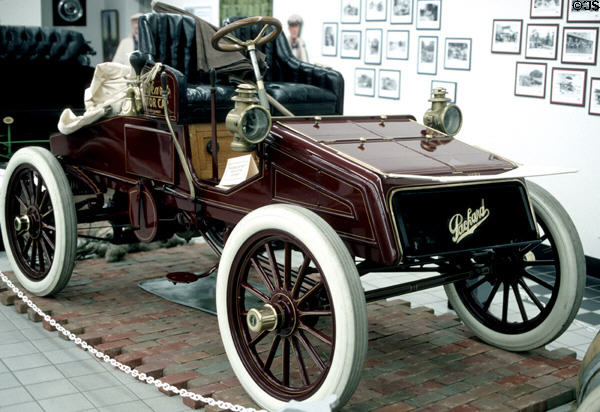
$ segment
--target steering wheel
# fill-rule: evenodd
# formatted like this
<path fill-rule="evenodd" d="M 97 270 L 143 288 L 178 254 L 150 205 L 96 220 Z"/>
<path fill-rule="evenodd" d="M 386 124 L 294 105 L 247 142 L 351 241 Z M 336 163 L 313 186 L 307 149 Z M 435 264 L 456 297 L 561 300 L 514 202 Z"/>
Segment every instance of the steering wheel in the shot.
<path fill-rule="evenodd" d="M 211 39 L 212 46 L 217 50 L 224 52 L 229 52 L 240 51 L 262 45 L 275 39 L 280 33 L 282 29 L 280 21 L 275 18 L 267 16 L 256 16 L 239 20 L 229 24 L 216 32 Z M 258 24 L 264 24 L 263 28 L 255 38 L 247 41 L 242 41 L 229 33 L 244 27 L 252 26 Z M 275 29 L 265 37 L 265 32 L 271 26 Z M 233 43 L 220 42 L 224 37 Z"/>

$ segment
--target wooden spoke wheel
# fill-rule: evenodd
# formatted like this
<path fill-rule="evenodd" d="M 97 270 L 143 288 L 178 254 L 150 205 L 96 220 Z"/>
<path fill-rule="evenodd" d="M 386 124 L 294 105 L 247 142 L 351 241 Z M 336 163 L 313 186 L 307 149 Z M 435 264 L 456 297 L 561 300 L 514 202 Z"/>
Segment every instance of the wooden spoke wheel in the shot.
<path fill-rule="evenodd" d="M 74 265 L 77 238 L 75 208 L 69 184 L 61 166 L 51 153 L 45 149 L 37 147 L 27 147 L 16 152 L 8 163 L 1 191 L 0 211 L 2 232 L 8 258 L 20 283 L 30 292 L 40 296 L 55 294 L 67 285 Z"/>
<path fill-rule="evenodd" d="M 367 345 L 366 304 L 354 262 L 340 239 L 330 226 L 315 214 L 299 207 L 284 205 L 274 205 L 261 208 L 251 213 L 236 226 L 225 245 L 219 268 L 217 284 L 217 309 L 221 334 L 228 357 L 240 382 L 257 403 L 270 410 L 277 410 L 289 400 L 313 400 L 322 399 L 331 393 L 336 394 L 342 406 L 349 398 L 359 382 Z"/>
<path fill-rule="evenodd" d="M 491 258 L 484 262 L 490 269 L 487 275 L 445 286 L 448 298 L 463 322 L 484 341 L 508 350 L 523 351 L 539 347 L 557 338 L 569 326 L 579 309 L 585 284 L 585 262 L 581 243 L 572 222 L 562 207 L 547 191 L 532 183 L 527 183 L 538 227 L 540 241 L 526 247 L 504 248 L 495 250 Z"/>

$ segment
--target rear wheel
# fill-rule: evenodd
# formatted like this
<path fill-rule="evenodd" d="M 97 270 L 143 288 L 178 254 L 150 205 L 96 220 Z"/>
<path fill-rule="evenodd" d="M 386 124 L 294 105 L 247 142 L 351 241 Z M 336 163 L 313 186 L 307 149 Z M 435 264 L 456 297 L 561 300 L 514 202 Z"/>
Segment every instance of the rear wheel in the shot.
<path fill-rule="evenodd" d="M 26 147 L 16 152 L 8 163 L 0 193 L 0 222 L 7 255 L 16 276 L 25 289 L 38 296 L 52 295 L 64 288 L 69 281 L 74 265 L 77 237 L 75 208 L 69 184 L 62 168 L 57 160 L 48 150 L 38 147 Z"/>
<path fill-rule="evenodd" d="M 273 205 L 261 208 L 251 213 L 239 222 L 227 240 L 220 263 L 216 290 L 218 319 L 221 336 L 231 365 L 243 387 L 256 402 L 268 410 L 279 410 L 289 400 L 320 400 L 335 393 L 341 406 L 350 398 L 360 379 L 367 347 L 367 323 L 365 298 L 354 262 L 342 241 L 329 225 L 312 212 L 295 206 Z"/>
<path fill-rule="evenodd" d="M 490 268 L 487 275 L 445 286 L 446 293 L 451 304 L 463 322 L 481 339 L 491 344 L 508 350 L 523 351 L 543 346 L 555 339 L 565 331 L 576 315 L 582 299 L 586 276 L 583 249 L 575 228 L 566 212 L 554 197 L 538 185 L 528 182 L 528 189 L 538 226 L 541 241 L 526 247 L 504 248 L 494 250 L 491 259 L 484 263 Z"/>

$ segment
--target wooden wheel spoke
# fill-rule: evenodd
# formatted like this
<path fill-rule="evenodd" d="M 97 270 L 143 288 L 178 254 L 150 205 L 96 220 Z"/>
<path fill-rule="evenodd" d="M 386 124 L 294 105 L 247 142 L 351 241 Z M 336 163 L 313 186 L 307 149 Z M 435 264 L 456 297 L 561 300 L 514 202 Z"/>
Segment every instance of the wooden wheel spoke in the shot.
<path fill-rule="evenodd" d="M 326 366 L 325 365 L 316 351 L 313 346 L 300 329 L 297 333 L 298 339 L 307 351 L 317 366 L 321 371 L 325 370 Z"/>
<path fill-rule="evenodd" d="M 47 224 L 48 223 L 42 222 L 42 227 L 49 230 L 56 231 L 55 226 Z"/>
<path fill-rule="evenodd" d="M 18 195 L 15 196 L 15 197 L 20 204 L 24 209 L 27 209 L 28 207 L 24 200 Z"/>
<path fill-rule="evenodd" d="M 523 280 L 524 279 L 519 279 L 518 283 L 523 289 L 529 297 L 534 303 L 538 308 L 540 311 L 544 311 L 544 306 L 535 295 L 528 286 Z"/>
<path fill-rule="evenodd" d="M 269 331 L 265 330 L 260 333 L 249 342 L 248 344 L 250 347 L 254 347 L 261 341 L 269 334 Z"/>
<path fill-rule="evenodd" d="M 302 380 L 304 385 L 306 386 L 310 385 L 310 383 L 301 351 L 299 345 L 297 336 L 291 336 L 292 343 L 297 360 Z"/>
<path fill-rule="evenodd" d="M 541 238 L 537 241 L 524 247 L 523 249 L 520 249 L 520 253 L 524 254 L 535 249 L 539 246 L 546 240 L 548 239 L 548 235 L 547 234 L 543 234 Z"/>
<path fill-rule="evenodd" d="M 253 257 L 251 260 L 252 264 L 255 268 L 261 277 L 265 285 L 269 290 L 272 294 L 273 293 L 275 289 L 269 277 L 265 272 L 262 266 L 256 257 Z"/>
<path fill-rule="evenodd" d="M 297 300 L 297 306 L 299 307 L 305 300 L 316 292 L 320 287 L 324 285 L 323 281 L 321 280 Z"/>
<path fill-rule="evenodd" d="M 281 279 L 277 263 L 272 246 L 268 241 L 265 245 L 265 247 L 270 265 L 275 287 L 280 288 L 282 287 Z"/>
<path fill-rule="evenodd" d="M 553 260 L 536 260 L 534 261 L 523 261 L 523 265 L 524 267 L 535 266 L 555 266 L 557 261 Z"/>
<path fill-rule="evenodd" d="M 42 235 L 44 239 L 47 243 L 48 245 L 52 250 L 53 253 L 55 249 L 55 245 L 44 230 L 42 230 Z"/>
<path fill-rule="evenodd" d="M 23 195 L 24 194 L 26 202 L 29 205 L 31 205 L 31 197 L 27 187 L 26 186 L 24 181 L 22 180 L 24 179 L 20 179 L 20 182 Z"/>
<path fill-rule="evenodd" d="M 40 176 L 38 176 L 38 182 L 35 186 L 34 204 L 39 206 L 38 201 L 40 198 L 41 193 L 42 181 Z"/>
<path fill-rule="evenodd" d="M 35 201 L 35 190 L 36 192 L 35 186 L 35 182 L 34 171 L 32 168 L 29 172 L 29 188 L 30 198 L 32 202 L 32 204 L 36 204 Z"/>
<path fill-rule="evenodd" d="M 554 286 L 541 279 L 536 276 L 533 275 L 528 272 L 524 271 L 523 276 L 537 283 L 547 289 L 551 291 L 554 289 Z"/>
<path fill-rule="evenodd" d="M 471 285 L 467 288 L 467 292 L 472 292 L 472 291 L 480 286 L 487 281 L 487 279 L 486 277 L 482 277 L 480 280 L 475 283 Z"/>
<path fill-rule="evenodd" d="M 269 371 L 271 367 L 273 361 L 281 338 L 279 335 L 275 335 L 268 355 L 266 361 L 265 359 L 264 368 L 265 371 Z"/>
<path fill-rule="evenodd" d="M 282 380 L 284 386 L 289 387 L 290 377 L 290 343 L 288 338 L 284 338 L 282 356 L 283 356 L 282 363 Z"/>
<path fill-rule="evenodd" d="M 291 293 L 293 298 L 297 298 L 300 291 L 300 288 L 303 282 L 306 275 L 306 271 L 310 264 L 311 260 L 309 256 L 305 254 L 304 257 L 303 262 L 299 268 L 295 282 Z"/>
<path fill-rule="evenodd" d="M 35 265 L 37 253 L 37 247 L 38 245 L 36 241 L 34 241 L 33 240 L 32 245 L 30 260 L 30 267 L 34 269 L 35 269 Z"/>
<path fill-rule="evenodd" d="M 44 219 L 51 213 L 53 212 L 53 208 L 50 206 L 48 210 L 45 213 L 41 214 L 41 218 Z"/>
<path fill-rule="evenodd" d="M 25 242 L 25 244 L 22 249 L 22 255 L 25 256 L 27 255 L 30 247 L 31 247 L 33 239 L 30 236 Z"/>
<path fill-rule="evenodd" d="M 522 299 L 518 290 L 518 284 L 512 284 L 513 292 L 517 302 L 521 316 L 525 323 L 528 319 L 527 315 Z"/>
<path fill-rule="evenodd" d="M 298 313 L 300 317 L 309 316 L 331 316 L 333 311 L 329 310 L 323 309 L 321 310 L 298 310 Z"/>
<path fill-rule="evenodd" d="M 505 282 L 503 286 L 503 295 L 502 316 L 502 323 L 507 323 L 508 308 L 509 300 L 509 291 L 510 287 L 508 283 Z"/>
<path fill-rule="evenodd" d="M 323 333 L 312 327 L 307 325 L 301 321 L 300 320 L 299 328 L 300 328 L 308 332 L 314 336 L 321 341 L 330 346 L 332 346 L 333 342 L 331 338 L 327 336 Z"/>
<path fill-rule="evenodd" d="M 494 285 L 488 297 L 488 298 L 484 304 L 483 309 L 484 312 L 488 311 L 489 308 L 499 288 L 501 282 L 498 280 Z"/>
<path fill-rule="evenodd" d="M 38 240 L 38 244 L 37 248 L 38 254 L 38 259 L 41 273 L 45 271 L 45 265 L 42 247 L 41 248 L 43 241 L 41 240 L 42 239 Z"/>
<path fill-rule="evenodd" d="M 283 286 L 285 290 L 289 290 L 291 283 L 291 266 L 292 262 L 291 249 L 290 245 L 287 241 L 284 246 L 284 267 Z"/>
<path fill-rule="evenodd" d="M 38 207 L 40 209 L 42 209 L 45 204 L 46 201 L 48 197 L 48 190 L 46 189 L 43 194 L 39 204 Z"/>
<path fill-rule="evenodd" d="M 43 253 L 49 264 L 51 265 L 52 261 L 52 258 L 48 252 L 48 250 L 46 244 L 46 240 L 44 239 L 43 238 L 41 242 L 40 242 L 42 247 Z"/>
<path fill-rule="evenodd" d="M 253 286 L 248 283 L 245 282 L 241 284 L 243 288 L 252 294 L 265 303 L 269 303 L 269 298 L 260 291 Z"/>

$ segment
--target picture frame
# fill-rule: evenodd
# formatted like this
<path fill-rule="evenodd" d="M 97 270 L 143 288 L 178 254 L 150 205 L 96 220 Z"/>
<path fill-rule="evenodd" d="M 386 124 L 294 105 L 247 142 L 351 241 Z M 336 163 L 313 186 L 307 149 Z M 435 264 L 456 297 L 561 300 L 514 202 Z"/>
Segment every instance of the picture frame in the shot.
<path fill-rule="evenodd" d="M 387 6 L 388 0 L 366 0 L 365 7 L 365 21 L 385 21 L 387 18 Z"/>
<path fill-rule="evenodd" d="M 586 1 L 571 0 L 567 0 L 567 22 L 572 23 L 600 23 L 600 8 L 596 8 L 594 11 L 593 3 Z"/>
<path fill-rule="evenodd" d="M 521 54 L 522 32 L 523 20 L 515 19 L 494 19 L 493 22 L 491 53 L 508 54 Z"/>
<path fill-rule="evenodd" d="M 588 113 L 591 115 L 600 115 L 600 78 L 596 77 L 597 78 L 591 78 L 590 85 L 590 89 L 589 106 Z"/>
<path fill-rule="evenodd" d="M 585 107 L 585 93 L 587 73 L 587 69 L 567 68 L 560 68 L 554 67 L 552 70 L 551 93 L 550 102 L 553 104 L 557 104 L 577 106 Z"/>
<path fill-rule="evenodd" d="M 340 58 L 360 59 L 361 55 L 362 37 L 362 32 L 358 30 L 341 30 L 340 39 Z"/>
<path fill-rule="evenodd" d="M 547 63 L 527 62 L 516 62 L 514 95 L 518 96 L 540 98 L 544 99 L 546 94 Z"/>
<path fill-rule="evenodd" d="M 401 72 L 399 70 L 395 70 L 379 69 L 379 82 L 378 97 L 383 98 L 398 100 L 400 99 L 401 76 Z"/>
<path fill-rule="evenodd" d="M 436 75 L 437 73 L 438 36 L 419 36 L 418 43 L 418 50 L 417 73 L 420 74 L 425 74 Z"/>
<path fill-rule="evenodd" d="M 355 84 L 354 94 L 358 96 L 362 96 L 375 97 L 375 69 L 365 68 L 355 68 L 355 79 L 354 86 Z"/>
<path fill-rule="evenodd" d="M 441 15 L 442 9 L 441 0 L 417 0 L 416 11 L 416 30 L 440 30 L 441 26 Z"/>
<path fill-rule="evenodd" d="M 387 34 L 386 45 L 386 58 L 393 60 L 408 60 L 409 56 L 409 50 L 410 30 L 388 30 Z"/>
<path fill-rule="evenodd" d="M 595 65 L 597 61 L 598 47 L 598 39 L 599 27 L 563 27 L 563 34 L 561 62 L 568 63 L 588 65 Z"/>
<path fill-rule="evenodd" d="M 446 97 L 451 99 L 449 103 L 456 104 L 457 94 L 457 83 L 451 81 L 431 80 L 431 95 L 433 95 L 433 91 L 435 88 L 442 87 L 446 89 L 447 93 Z"/>
<path fill-rule="evenodd" d="M 367 64 L 381 64 L 382 52 L 382 29 L 365 29 L 365 53 L 364 62 Z"/>
<path fill-rule="evenodd" d="M 361 19 L 361 4 L 362 0 L 341 0 L 341 6 L 340 10 L 341 14 L 341 18 L 340 19 L 341 23 L 350 24 L 356 24 L 360 23 Z"/>
<path fill-rule="evenodd" d="M 530 18 L 534 19 L 539 18 L 551 19 L 554 18 L 558 19 L 562 18 L 563 14 L 563 0 L 530 0 Z"/>
<path fill-rule="evenodd" d="M 338 35 L 338 24 L 334 22 L 323 22 L 322 43 L 322 56 L 337 56 L 337 49 L 338 41 L 337 43 Z"/>
<path fill-rule="evenodd" d="M 556 60 L 557 56 L 558 34 L 559 28 L 559 24 L 528 24 L 527 29 L 525 49 L 525 58 L 537 59 Z"/>
<path fill-rule="evenodd" d="M 470 70 L 471 62 L 472 38 L 446 38 L 445 41 L 444 64 L 444 69 L 457 70 Z"/>
<path fill-rule="evenodd" d="M 119 31 L 119 27 L 118 10 L 114 9 L 101 10 L 101 32 L 102 44 L 103 62 L 110 62 L 113 58 L 120 42 Z"/>
<path fill-rule="evenodd" d="M 412 24 L 413 20 L 414 0 L 390 0 L 390 24 Z"/>

